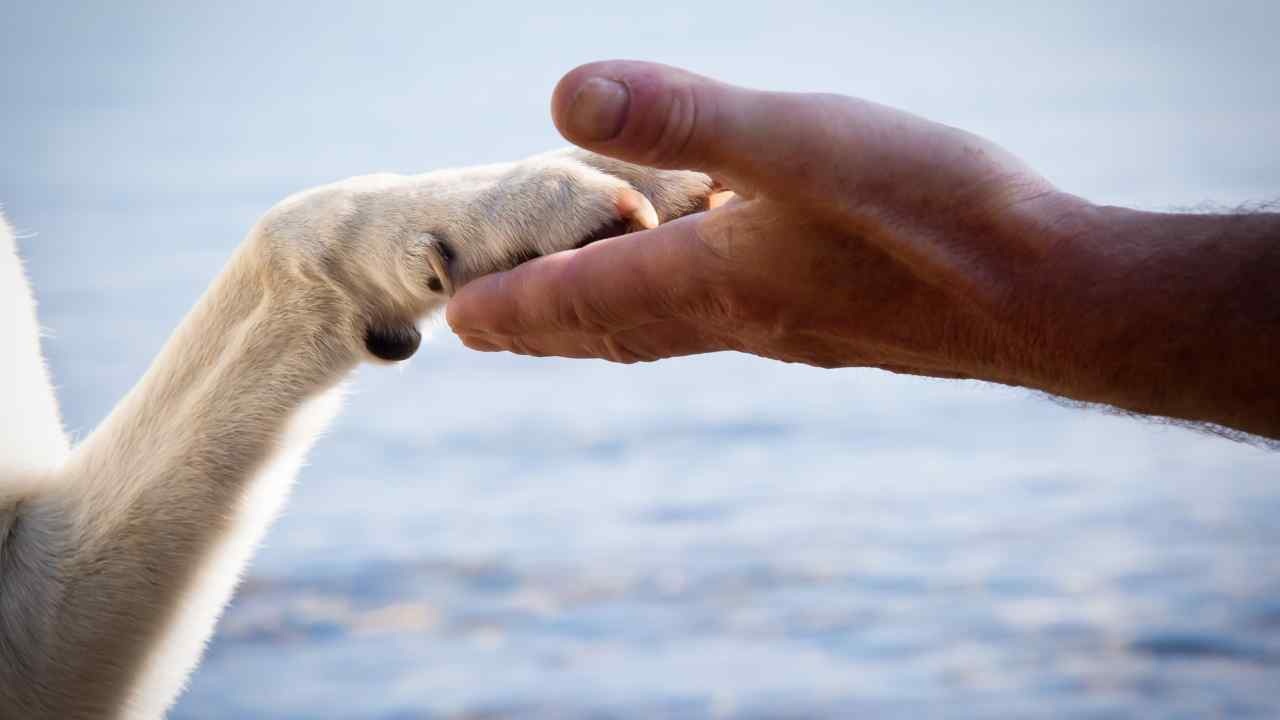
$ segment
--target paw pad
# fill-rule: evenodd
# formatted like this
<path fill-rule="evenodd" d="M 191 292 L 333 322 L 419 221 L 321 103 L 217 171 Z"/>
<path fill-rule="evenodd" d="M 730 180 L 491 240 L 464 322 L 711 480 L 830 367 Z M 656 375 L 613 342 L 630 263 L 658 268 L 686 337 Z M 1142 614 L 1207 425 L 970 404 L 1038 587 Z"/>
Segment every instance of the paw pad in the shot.
<path fill-rule="evenodd" d="M 399 326 L 370 326 L 366 332 L 365 339 L 366 348 L 374 356 L 382 360 L 392 362 L 405 360 L 412 356 L 420 346 L 422 338 L 421 334 L 413 324 Z"/>

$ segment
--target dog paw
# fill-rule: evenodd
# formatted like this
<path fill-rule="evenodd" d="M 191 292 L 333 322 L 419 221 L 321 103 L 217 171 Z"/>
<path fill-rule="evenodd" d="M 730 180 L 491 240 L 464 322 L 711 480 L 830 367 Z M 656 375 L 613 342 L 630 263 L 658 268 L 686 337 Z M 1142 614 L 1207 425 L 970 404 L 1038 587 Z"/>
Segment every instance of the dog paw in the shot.
<path fill-rule="evenodd" d="M 376 175 L 355 178 L 296 195 L 277 206 L 260 223 L 256 234 L 277 275 L 323 280 L 323 284 L 340 290 L 336 304 L 348 306 L 368 357 L 389 361 L 403 360 L 415 352 L 421 339 L 415 321 L 444 304 L 461 286 L 481 275 L 509 269 L 541 256 L 585 246 L 591 242 L 645 228 L 706 208 L 713 187 L 710 178 L 698 172 L 658 170 L 634 165 L 569 148 L 513 163 L 439 171 L 416 176 Z"/>
<path fill-rule="evenodd" d="M 494 176 L 484 177 L 478 168 L 465 175 L 477 174 L 457 184 L 470 187 L 462 215 L 437 224 L 432 232 L 448 256 L 442 259 L 448 276 L 441 281 L 447 295 L 477 276 L 508 269 L 546 254 L 582 247 L 595 241 L 653 227 L 661 223 L 705 208 L 713 184 L 703 173 L 652 169 L 622 162 L 577 149 L 568 149 L 532 157 L 498 170 Z"/>

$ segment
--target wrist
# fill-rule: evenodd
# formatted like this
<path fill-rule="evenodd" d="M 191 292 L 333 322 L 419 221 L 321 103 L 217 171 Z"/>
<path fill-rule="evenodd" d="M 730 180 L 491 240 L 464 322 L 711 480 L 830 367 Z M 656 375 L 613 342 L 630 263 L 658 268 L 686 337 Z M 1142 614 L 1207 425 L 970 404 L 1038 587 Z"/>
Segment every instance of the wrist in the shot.
<path fill-rule="evenodd" d="M 1270 436 L 1280 435 L 1280 390 L 1273 365 L 1280 352 L 1280 294 L 1275 289 L 1280 271 L 1280 217 L 1273 215 L 1179 215 L 1081 204 L 1062 222 L 1039 275 L 1044 319 L 1042 336 L 1055 384 L 1044 389 L 1082 401 L 1103 403 L 1140 413 L 1218 424 Z"/>

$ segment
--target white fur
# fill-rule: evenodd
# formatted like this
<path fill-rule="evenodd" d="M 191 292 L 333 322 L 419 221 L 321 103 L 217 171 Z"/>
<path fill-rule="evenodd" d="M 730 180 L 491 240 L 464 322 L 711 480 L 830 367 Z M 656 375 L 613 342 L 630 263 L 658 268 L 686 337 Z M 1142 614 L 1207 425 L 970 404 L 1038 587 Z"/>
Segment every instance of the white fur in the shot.
<path fill-rule="evenodd" d="M 701 174 L 649 170 L 570 149 L 519 162 L 412 176 L 375 175 L 322 187 L 285 199 L 260 221 L 142 378 L 99 427 L 72 451 L 63 430 L 42 356 L 33 304 L 8 225 L 0 218 L 0 373 L 5 402 L 0 405 L 0 718 L 155 718 L 163 715 L 185 683 L 254 549 L 277 511 L 314 438 L 338 409 L 338 384 L 361 359 L 403 357 L 416 349 L 416 321 L 443 306 L 454 289 L 479 275 L 509 267 L 525 257 L 564 250 L 617 219 L 621 207 L 643 224 L 652 224 L 634 193 L 640 190 L 664 220 L 699 208 L 710 186 Z"/>

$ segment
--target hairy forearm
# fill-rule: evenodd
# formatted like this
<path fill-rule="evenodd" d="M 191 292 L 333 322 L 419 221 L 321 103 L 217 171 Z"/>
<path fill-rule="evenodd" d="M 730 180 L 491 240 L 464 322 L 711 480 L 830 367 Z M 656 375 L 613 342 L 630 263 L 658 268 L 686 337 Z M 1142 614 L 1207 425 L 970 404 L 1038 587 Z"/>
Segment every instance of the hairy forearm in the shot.
<path fill-rule="evenodd" d="M 1046 346 L 1058 357 L 1060 387 L 1045 388 L 1078 400 L 1104 403 L 1138 413 L 1220 425 L 1271 438 L 1280 438 L 1280 263 L 1280 213 L 1216 215 L 1146 213 L 1122 208 L 1085 206 L 1072 224 L 1072 231 L 1051 256 L 1054 281 L 1046 289 Z"/>

